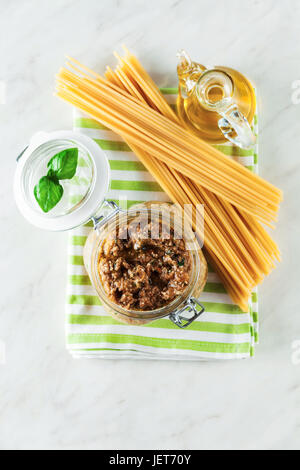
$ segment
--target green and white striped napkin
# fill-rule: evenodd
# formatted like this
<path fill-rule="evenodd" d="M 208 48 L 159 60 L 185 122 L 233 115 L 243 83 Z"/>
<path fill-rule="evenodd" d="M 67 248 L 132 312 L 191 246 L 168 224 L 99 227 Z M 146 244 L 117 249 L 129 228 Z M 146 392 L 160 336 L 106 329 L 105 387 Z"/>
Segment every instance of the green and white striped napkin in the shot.
<path fill-rule="evenodd" d="M 186 329 L 177 328 L 168 318 L 160 319 L 143 326 L 133 326 L 120 323 L 105 312 L 91 284 L 83 263 L 83 247 L 87 236 L 91 228 L 91 224 L 72 230 L 69 236 L 68 252 L 69 256 L 66 313 L 66 336 L 67 348 L 74 357 L 96 358 L 182 360 L 239 359 L 253 356 L 255 344 L 258 340 L 258 316 L 257 293 L 253 291 L 249 313 L 244 313 L 231 301 L 217 275 L 210 268 L 206 286 L 201 296 L 201 302 L 205 307 L 205 313 L 201 316 Z M 106 153 L 110 163 L 112 180 L 108 198 L 117 202 L 126 195 L 129 207 L 136 203 L 152 200 L 165 201 L 169 199 L 120 137 L 93 120 L 82 115 L 76 109 L 74 119 L 74 129 L 93 138 Z M 225 154 L 234 158 L 254 171 L 257 171 L 257 147 L 253 150 L 242 150 L 229 144 L 216 146 Z M 171 106 L 175 104 L 178 90 L 169 88 L 162 90 Z M 257 135 L 257 119 L 255 115 L 254 130 Z"/>

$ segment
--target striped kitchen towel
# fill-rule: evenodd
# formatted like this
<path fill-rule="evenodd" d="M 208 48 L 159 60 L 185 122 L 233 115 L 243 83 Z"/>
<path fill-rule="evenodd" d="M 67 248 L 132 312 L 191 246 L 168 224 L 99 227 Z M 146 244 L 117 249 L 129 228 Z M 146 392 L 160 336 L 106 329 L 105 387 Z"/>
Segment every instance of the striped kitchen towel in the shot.
<path fill-rule="evenodd" d="M 66 336 L 67 348 L 74 357 L 97 358 L 183 360 L 236 359 L 253 357 L 255 344 L 258 340 L 258 316 L 257 293 L 253 291 L 249 313 L 244 313 L 231 301 L 217 275 L 209 268 L 208 281 L 201 296 L 201 302 L 205 307 L 205 313 L 185 329 L 178 328 L 167 318 L 160 319 L 143 326 L 133 326 L 120 323 L 107 314 L 93 288 L 83 265 L 83 247 L 87 236 L 92 226 L 88 224 L 72 231 L 69 236 L 68 252 L 69 256 L 66 313 Z M 76 109 L 74 119 L 74 129 L 93 138 L 107 154 L 111 169 L 111 186 L 107 198 L 118 202 L 125 195 L 128 201 L 128 208 L 135 203 L 152 200 L 169 201 L 167 197 L 156 182 L 118 135 L 105 128 L 97 122 L 80 114 Z M 220 150 L 253 170 L 257 172 L 257 148 L 250 150 L 242 150 L 229 144 L 217 145 Z M 169 88 L 162 90 L 171 105 L 175 105 L 178 90 Z M 253 126 L 257 135 L 257 119 L 255 115 Z"/>

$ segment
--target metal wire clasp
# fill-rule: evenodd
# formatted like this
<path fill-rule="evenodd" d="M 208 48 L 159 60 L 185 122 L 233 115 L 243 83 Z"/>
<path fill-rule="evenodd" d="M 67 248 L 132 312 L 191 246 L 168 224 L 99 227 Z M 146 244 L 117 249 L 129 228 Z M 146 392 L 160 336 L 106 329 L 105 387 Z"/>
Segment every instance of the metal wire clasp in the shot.
<path fill-rule="evenodd" d="M 27 150 L 28 146 L 26 146 L 22 152 L 17 156 L 16 160 L 18 163 L 19 160 L 25 152 Z"/>
<path fill-rule="evenodd" d="M 91 219 L 93 223 L 94 227 L 95 230 L 99 229 L 101 225 L 102 225 L 108 221 L 116 215 L 117 213 L 122 212 L 122 209 L 113 201 L 104 200 L 103 205 L 105 205 L 111 208 L 113 212 L 111 212 L 107 215 L 102 214 L 98 217 L 94 216 Z"/>
<path fill-rule="evenodd" d="M 181 309 L 177 310 L 170 315 L 169 314 L 169 319 L 177 326 L 181 328 L 186 328 L 203 313 L 205 309 L 201 303 L 195 298 L 191 297 L 186 301 L 185 305 Z M 185 312 L 193 314 L 193 316 L 188 318 L 181 315 Z"/>

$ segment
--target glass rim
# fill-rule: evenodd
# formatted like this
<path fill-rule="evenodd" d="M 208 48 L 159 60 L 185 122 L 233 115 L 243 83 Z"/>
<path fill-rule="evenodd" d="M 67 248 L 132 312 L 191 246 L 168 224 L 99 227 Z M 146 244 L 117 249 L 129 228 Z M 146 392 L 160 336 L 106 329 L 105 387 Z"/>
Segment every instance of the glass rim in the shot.
<path fill-rule="evenodd" d="M 26 161 L 22 172 L 21 183 L 21 188 L 24 199 L 31 208 L 37 213 L 48 219 L 58 219 L 67 215 L 74 213 L 85 205 L 89 199 L 94 189 L 95 183 L 95 164 L 93 158 L 91 158 L 90 152 L 84 144 L 75 138 L 50 138 L 50 139 L 40 144 L 32 150 Z M 85 193 L 82 197 L 81 200 L 75 203 L 67 210 L 62 213 L 54 215 L 50 213 L 44 213 L 35 206 L 29 196 L 29 191 L 34 189 L 32 188 L 27 188 L 25 178 L 27 177 L 27 173 L 31 173 L 33 171 L 30 167 L 34 164 L 34 160 L 42 159 L 44 158 L 43 153 L 46 149 L 53 149 L 61 144 L 64 149 L 71 148 L 72 144 L 83 150 L 89 161 L 91 169 L 91 180 Z M 71 145 L 67 145 L 68 142 Z M 102 201 L 98 202 L 101 204 Z"/>

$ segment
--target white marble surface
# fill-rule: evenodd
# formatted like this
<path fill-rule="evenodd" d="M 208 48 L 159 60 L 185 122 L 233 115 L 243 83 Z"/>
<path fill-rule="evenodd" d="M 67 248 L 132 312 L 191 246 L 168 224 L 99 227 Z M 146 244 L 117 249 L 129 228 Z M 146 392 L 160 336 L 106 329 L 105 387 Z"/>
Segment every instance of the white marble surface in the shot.
<path fill-rule="evenodd" d="M 300 3 L 296 0 L 199 1 L 161 0 L 146 1 L 80 0 L 0 0 L 0 80 L 6 81 L 6 103 L 0 106 L 1 163 L 0 184 L 0 267 L 1 285 L 0 308 L 0 339 L 6 343 L 6 364 L 0 367 L 0 449 L 54 448 L 113 449 L 167 448 L 224 449 L 300 448 L 300 366 L 292 363 L 292 342 L 300 339 L 299 191 L 300 105 L 291 104 L 292 82 L 300 78 Z M 176 49 L 184 47 L 203 63 L 228 65 L 244 71 L 256 82 L 260 93 L 260 172 L 284 190 L 285 198 L 275 236 L 283 251 L 283 263 L 262 286 L 260 298 L 261 321 L 260 342 L 255 359 L 247 362 L 221 363 L 168 363 L 74 360 L 65 352 L 64 329 L 64 294 L 66 274 L 66 234 L 43 233 L 29 225 L 17 212 L 12 195 L 12 180 L 15 168 L 15 157 L 35 131 L 69 128 L 71 124 L 70 108 L 52 96 L 54 75 L 64 60 L 64 54 L 70 54 L 101 70 L 104 65 L 113 62 L 112 51 L 124 43 L 138 55 L 160 85 L 175 84 Z"/>

